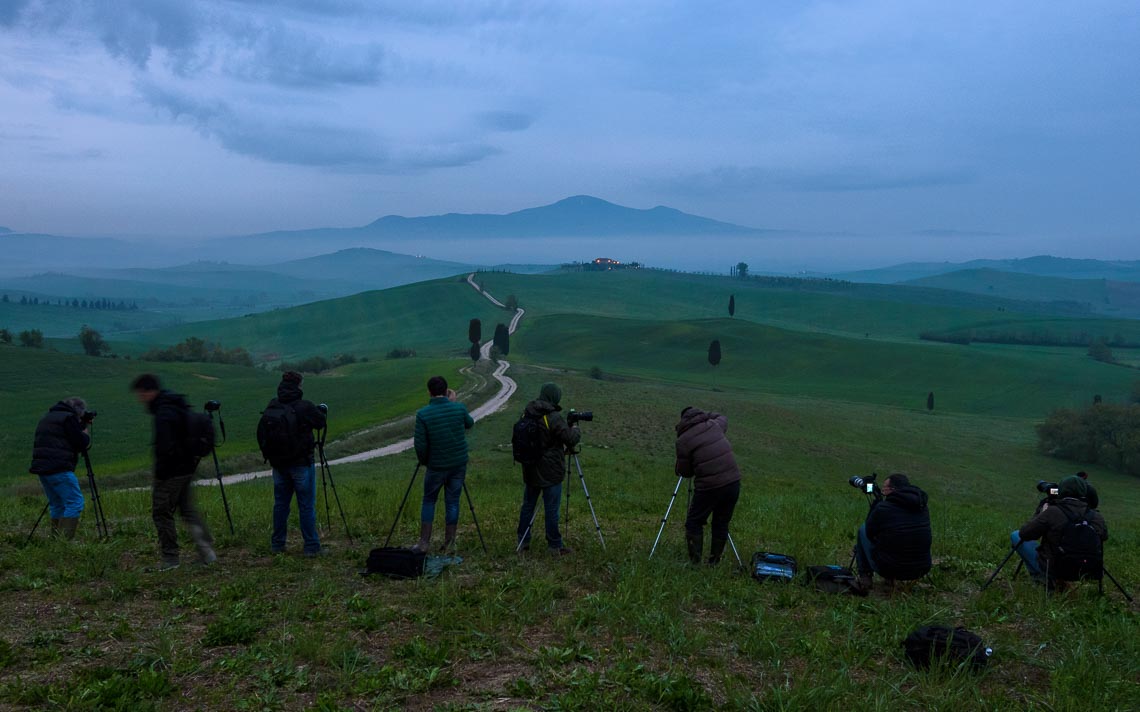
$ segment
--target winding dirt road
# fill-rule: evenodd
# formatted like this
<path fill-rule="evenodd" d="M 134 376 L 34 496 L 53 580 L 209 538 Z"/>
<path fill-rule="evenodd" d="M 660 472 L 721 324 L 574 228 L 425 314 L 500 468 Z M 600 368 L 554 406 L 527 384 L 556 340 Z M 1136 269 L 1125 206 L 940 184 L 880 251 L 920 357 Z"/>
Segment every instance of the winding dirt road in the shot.
<path fill-rule="evenodd" d="M 500 384 L 499 392 L 470 412 L 474 420 L 478 421 L 502 409 L 517 389 L 517 383 L 505 374 L 510 367 L 510 362 L 500 360 L 492 375 Z M 360 462 L 403 452 L 412 448 L 414 444 L 412 437 L 381 447 L 330 460 L 330 465 Z M 259 471 L 233 474 L 222 477 L 222 482 L 227 485 L 272 476 L 271 470 Z M 468 283 L 496 306 L 506 308 L 504 304 L 478 286 L 474 279 L 474 272 L 467 276 Z M 525 313 L 524 309 L 518 307 L 508 326 L 509 333 L 514 334 L 521 319 Z M 218 480 L 204 478 L 195 481 L 199 486 L 218 486 Z M 487 341 L 481 348 L 482 357 L 489 360 L 492 343 Z"/>

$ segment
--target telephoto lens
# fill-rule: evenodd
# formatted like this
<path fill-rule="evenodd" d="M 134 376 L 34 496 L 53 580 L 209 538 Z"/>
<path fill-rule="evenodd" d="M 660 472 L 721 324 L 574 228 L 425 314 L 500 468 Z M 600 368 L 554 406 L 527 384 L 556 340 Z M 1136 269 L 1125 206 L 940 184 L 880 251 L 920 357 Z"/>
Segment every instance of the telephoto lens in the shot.
<path fill-rule="evenodd" d="M 319 403 L 317 407 L 322 412 L 326 413 L 328 412 L 328 408 L 327 404 L 323 403 Z"/>
<path fill-rule="evenodd" d="M 204 407 L 206 411 L 210 411 L 211 412 L 220 410 L 221 406 L 220 402 L 216 400 L 211 400 L 206 402 Z"/>
<path fill-rule="evenodd" d="M 580 421 L 592 422 L 594 418 L 592 411 L 576 411 L 572 409 L 568 412 L 567 419 L 567 423 L 571 426 Z"/>
<path fill-rule="evenodd" d="M 90 411 L 85 411 L 81 419 L 83 423 L 90 424 L 97 416 L 97 412 L 92 410 L 88 410 Z"/>
<path fill-rule="evenodd" d="M 876 477 L 875 475 L 865 477 L 859 476 L 854 476 L 849 479 L 849 484 L 854 487 L 866 491 L 870 491 L 870 488 L 873 487 Z"/>

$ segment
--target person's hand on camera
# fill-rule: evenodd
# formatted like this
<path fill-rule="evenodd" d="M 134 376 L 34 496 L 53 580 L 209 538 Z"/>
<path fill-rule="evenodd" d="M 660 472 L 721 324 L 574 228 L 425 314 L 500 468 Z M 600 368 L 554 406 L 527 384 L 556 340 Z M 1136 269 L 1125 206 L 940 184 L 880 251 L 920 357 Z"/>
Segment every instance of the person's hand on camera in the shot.
<path fill-rule="evenodd" d="M 453 402 L 457 400 L 457 394 L 455 390 L 448 388 L 446 392 L 446 396 L 448 400 Z"/>

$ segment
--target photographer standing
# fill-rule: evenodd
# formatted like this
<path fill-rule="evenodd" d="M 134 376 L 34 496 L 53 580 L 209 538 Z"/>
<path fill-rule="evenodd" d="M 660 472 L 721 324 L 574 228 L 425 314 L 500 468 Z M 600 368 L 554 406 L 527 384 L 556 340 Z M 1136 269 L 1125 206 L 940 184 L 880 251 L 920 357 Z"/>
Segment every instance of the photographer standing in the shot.
<path fill-rule="evenodd" d="M 873 572 L 887 579 L 913 580 L 922 577 L 930 570 L 932 563 L 931 554 L 932 534 L 926 493 L 910 483 L 906 475 L 897 472 L 886 478 L 881 489 L 881 497 L 873 503 L 864 524 L 859 528 L 855 551 L 858 564 L 859 584 L 866 592 L 872 588 Z"/>
<path fill-rule="evenodd" d="M 561 556 L 572 553 L 571 549 L 565 546 L 558 526 L 562 488 L 566 464 L 566 450 L 580 443 L 581 435 L 578 425 L 569 426 L 559 413 L 562 409 L 560 403 L 562 392 L 559 386 L 553 383 L 546 383 L 541 386 L 539 397 L 526 405 L 523 416 L 537 421 L 540 425 L 542 454 L 537 463 L 532 465 L 523 464 L 524 495 L 520 513 L 517 536 L 524 549 L 529 547 L 530 533 L 528 529 L 534 516 L 539 496 L 543 499 L 545 528 L 548 550 Z"/>
<path fill-rule="evenodd" d="M 703 528 L 711 513 L 712 517 L 711 531 L 712 539 L 708 564 L 713 565 L 719 562 L 729 538 L 729 526 L 740 492 L 741 473 L 726 435 L 728 417 L 714 412 L 706 412 L 690 406 L 682 410 L 681 419 L 676 426 L 676 460 L 675 471 L 678 476 L 694 478 L 694 494 L 685 523 L 687 548 L 690 561 L 695 565 L 700 564 L 703 551 Z"/>
<path fill-rule="evenodd" d="M 154 571 L 166 571 L 179 567 L 179 544 L 173 516 L 176 509 L 188 528 L 202 563 L 211 565 L 217 558 L 212 546 L 213 539 L 196 511 L 192 492 L 194 475 L 199 459 L 191 453 L 186 442 L 190 407 L 182 396 L 162 388 L 156 375 L 144 374 L 134 380 L 130 387 L 136 398 L 154 416 L 154 478 L 152 488 L 152 517 L 159 537 L 161 561 Z"/>
<path fill-rule="evenodd" d="M 273 528 L 270 545 L 272 553 L 281 553 L 285 550 L 291 502 L 295 493 L 305 556 L 319 556 L 322 550 L 316 523 L 316 470 L 314 457 L 315 441 L 313 431 L 325 429 L 327 421 L 327 408 L 303 399 L 300 386 L 304 377 L 296 371 L 284 372 L 277 390 L 277 397 L 269 402 L 258 424 L 257 437 L 262 454 L 271 465 L 274 487 Z"/>
<path fill-rule="evenodd" d="M 1056 497 L 1043 500 L 1034 517 L 1011 534 L 1011 543 L 1017 551 L 1034 581 L 1052 586 L 1062 581 L 1079 578 L 1080 568 L 1086 561 L 1094 563 L 1094 569 L 1099 569 L 1103 561 L 1100 544 L 1108 539 L 1107 525 L 1103 516 L 1087 502 L 1089 486 L 1078 474 L 1060 480 Z M 1069 551 L 1062 551 L 1062 542 L 1071 524 L 1080 529 L 1085 524 L 1094 532 L 1093 541 L 1083 542 L 1076 538 L 1068 544 Z M 1081 543 L 1085 544 L 1083 552 L 1076 550 Z M 1069 561 L 1073 557 L 1077 557 L 1078 561 Z"/>
<path fill-rule="evenodd" d="M 79 518 L 84 509 L 85 503 L 75 472 L 79 455 L 88 449 L 90 442 L 88 427 L 91 419 L 87 414 L 85 401 L 77 396 L 57 402 L 39 422 L 35 431 L 32 460 L 30 472 L 39 476 L 40 482 L 49 502 L 52 535 L 60 535 L 69 540 L 74 538 Z"/>
<path fill-rule="evenodd" d="M 421 533 L 419 541 L 413 548 L 425 553 L 429 550 L 436 503 L 440 490 L 444 489 L 446 529 L 443 550 L 451 546 L 455 540 L 458 522 L 460 498 L 463 491 L 468 455 L 465 431 L 475 425 L 464 404 L 456 402 L 456 395 L 442 376 L 432 376 L 427 383 L 430 399 L 428 405 L 418 410 L 415 417 L 414 445 L 419 463 L 425 466 L 424 489 L 421 511 Z"/>

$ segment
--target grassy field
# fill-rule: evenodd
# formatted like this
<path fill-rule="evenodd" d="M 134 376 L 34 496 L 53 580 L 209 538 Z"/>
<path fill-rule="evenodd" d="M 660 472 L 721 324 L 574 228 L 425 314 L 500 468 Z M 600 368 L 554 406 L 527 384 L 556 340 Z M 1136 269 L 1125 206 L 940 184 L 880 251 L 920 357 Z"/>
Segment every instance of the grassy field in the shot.
<path fill-rule="evenodd" d="M 1008 551 L 1008 533 L 1033 514 L 1037 479 L 1059 480 L 1077 467 L 1038 454 L 1032 427 L 1050 407 L 1126 393 L 1136 371 L 1091 362 L 1080 350 L 959 347 L 919 342 L 905 330 L 922 320 L 895 305 L 822 303 L 807 299 L 798 321 L 790 298 L 781 324 L 741 318 L 745 303 L 735 283 L 720 281 L 737 294 L 737 319 L 699 312 L 676 294 L 688 280 L 609 284 L 610 275 L 568 275 L 568 282 L 485 274 L 487 289 L 501 298 L 513 292 L 530 312 L 511 348 L 520 391 L 507 410 L 481 422 L 470 434 L 469 492 L 490 553 L 484 554 L 465 500 L 461 514 L 460 563 L 437 578 L 402 582 L 356 576 L 370 548 L 383 543 L 415 467 L 411 454 L 333 468 L 353 539 L 349 541 L 333 504 L 328 527 L 324 499 L 317 505 L 329 557 L 302 560 L 295 526 L 287 556 L 268 553 L 272 487 L 264 480 L 226 487 L 238 531 L 228 534 L 217 489 L 202 488 L 198 498 L 218 541 L 220 564 L 207 569 L 189 565 L 163 575 L 142 573 L 157 555 L 147 490 L 106 489 L 103 499 L 114 537 L 99 543 L 89 512 L 73 546 L 40 538 L 23 545 L 43 501 L 24 476 L 9 478 L 0 559 L 0 706 L 81 709 L 565 709 L 569 710 L 1134 709 L 1140 684 L 1140 612 L 1110 586 L 1101 598 L 1090 584 L 1049 599 L 1009 565 L 989 591 L 978 589 Z M 867 503 L 846 481 L 851 475 L 903 471 L 930 494 L 935 541 L 933 572 L 908 591 L 847 600 L 802 587 L 757 584 L 728 565 L 693 570 L 684 560 L 682 489 L 655 559 L 647 557 L 673 488 L 673 425 L 686 404 L 722 411 L 745 478 L 732 532 L 742 558 L 760 549 L 792 554 L 804 565 L 847 562 Z M 594 411 L 579 457 L 607 545 L 599 543 L 576 473 L 572 478 L 567 539 L 575 555 L 553 560 L 540 549 L 519 558 L 513 552 L 521 485 L 509 445 L 511 425 L 527 399 L 551 378 L 564 386 L 564 406 Z M 0 396 L 38 404 L 26 414 L 3 408 L 1 452 L 26 451 L 31 426 L 47 406 L 74 388 L 95 402 L 106 461 L 125 471 L 144 465 L 147 423 L 124 389 L 139 363 L 44 353 L 31 362 L 20 348 L 0 351 Z M 462 366 L 460 359 L 362 363 L 306 382 L 306 395 L 331 403 L 341 432 L 410 412 L 421 403 L 424 373 Z M 1140 567 L 1140 481 L 1087 466 L 1111 532 L 1105 563 L 1130 591 Z M 995 651 L 989 670 L 915 672 L 906 665 L 900 642 L 912 628 L 933 622 L 964 626 L 980 634 Z M 198 401 L 221 394 L 228 423 L 251 424 L 277 379 L 253 369 L 186 364 L 162 373 Z M 375 304 L 425 315 L 429 296 L 476 308 L 482 298 L 465 285 L 438 282 L 365 296 Z M 418 532 L 419 480 L 396 528 L 395 542 L 410 545 Z M 340 334 L 335 312 L 291 312 L 317 321 L 277 323 L 292 335 L 318 323 Z M 843 317 L 861 309 L 881 327 L 878 339 L 843 326 Z M 704 359 L 709 338 L 722 339 L 725 360 L 715 370 Z M 426 351 L 446 356 L 451 343 L 422 330 Z M 937 312 L 948 326 L 974 316 L 948 305 Z M 253 446 L 248 431 L 226 446 L 233 457 Z M 352 312 L 349 323 L 373 325 L 377 314 Z M 924 410 L 929 390 L 936 391 L 936 410 Z M 238 339 L 237 322 L 218 326 Z"/>

